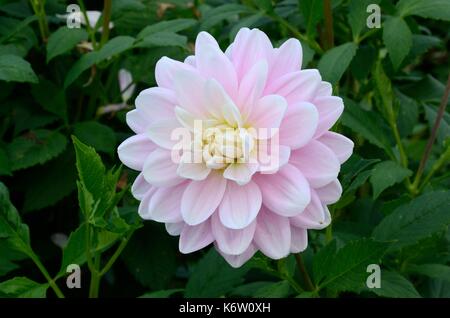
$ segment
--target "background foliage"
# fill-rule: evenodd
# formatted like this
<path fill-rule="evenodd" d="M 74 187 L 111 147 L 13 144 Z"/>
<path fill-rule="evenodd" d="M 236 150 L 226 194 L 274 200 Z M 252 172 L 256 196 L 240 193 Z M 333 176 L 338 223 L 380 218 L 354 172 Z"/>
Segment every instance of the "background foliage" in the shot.
<path fill-rule="evenodd" d="M 93 28 L 70 29 L 55 14 L 64 14 L 69 1 L 49 0 L 0 1 L 0 297 L 104 296 L 189 297 L 350 297 L 450 297 L 450 190 L 450 138 L 450 114 L 446 111 L 449 67 L 450 0 L 302 0 L 184 1 L 126 0 L 77 2 L 84 8 L 103 11 L 115 25 L 110 31 L 97 32 L 102 20 Z M 332 207 L 333 223 L 324 231 L 309 231 L 309 248 L 301 255 L 275 261 L 258 254 L 242 268 L 232 269 L 212 248 L 186 256 L 178 252 L 177 239 L 169 236 L 161 224 L 141 221 L 137 215 L 137 203 L 128 191 L 137 173 L 121 167 L 116 154 L 116 146 L 131 133 L 124 120 L 126 111 L 132 109 L 135 96 L 124 106 L 117 79 L 119 68 L 129 69 L 137 87 L 134 94 L 155 84 L 154 65 L 162 55 L 182 60 L 193 51 L 193 42 L 199 31 L 206 30 L 216 37 L 224 50 L 239 29 L 245 26 L 265 30 L 276 47 L 290 36 L 298 38 L 304 47 L 303 68 L 319 68 L 324 79 L 333 83 L 335 94 L 344 97 L 346 108 L 335 129 L 355 141 L 355 153 L 341 169 L 340 178 L 344 191 L 341 200 Z M 67 264 L 82 264 L 82 289 L 68 289 L 65 284 Z M 382 289 L 368 289 L 365 284 L 367 264 L 380 264 L 382 268 Z M 368 29 L 366 7 L 377 2 L 382 12 L 381 28 Z M 84 41 L 93 44 L 92 52 L 79 44 Z"/>

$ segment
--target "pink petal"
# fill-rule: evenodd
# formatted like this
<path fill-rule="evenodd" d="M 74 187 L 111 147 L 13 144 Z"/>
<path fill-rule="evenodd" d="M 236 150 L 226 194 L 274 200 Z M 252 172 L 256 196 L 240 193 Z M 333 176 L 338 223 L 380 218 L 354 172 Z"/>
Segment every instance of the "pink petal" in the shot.
<path fill-rule="evenodd" d="M 340 165 L 338 160 L 332 151 L 321 143 L 313 139 L 310 143 L 303 147 L 292 152 L 289 162 L 298 168 L 307 179 L 310 185 L 315 188 L 324 186 L 337 178 L 340 169 Z"/>
<path fill-rule="evenodd" d="M 268 70 L 268 66 L 266 60 L 260 60 L 259 62 L 255 63 L 251 69 L 245 74 L 240 82 L 239 87 L 238 95 L 237 104 L 243 115 L 246 119 L 251 113 L 255 103 L 261 97 L 265 87 L 267 78 Z"/>
<path fill-rule="evenodd" d="M 262 193 L 263 203 L 266 207 L 282 216 L 292 216 L 302 212 L 309 203 L 310 201 L 310 188 L 307 181 L 301 172 L 297 168 L 290 164 L 286 164 L 275 174 L 262 175 L 262 174 L 256 176 L 256 180 Z"/>
<path fill-rule="evenodd" d="M 322 229 L 329 225 L 331 218 L 328 209 L 322 205 L 318 196 L 313 190 L 312 193 L 312 198 L 311 202 L 307 207 L 303 213 L 290 218 L 291 224 L 297 227 L 308 229 Z"/>
<path fill-rule="evenodd" d="M 210 221 L 208 220 L 204 222 L 194 226 L 185 225 L 180 235 L 179 244 L 179 249 L 181 253 L 186 254 L 194 252 L 203 248 L 212 243 L 214 239 L 211 228 Z"/>
<path fill-rule="evenodd" d="M 324 204 L 333 204 L 337 202 L 340 198 L 342 193 L 342 187 L 338 179 L 334 180 L 328 184 L 320 188 L 316 188 L 315 190 L 320 199 L 320 201 Z"/>
<path fill-rule="evenodd" d="M 211 224 L 212 232 L 218 247 L 222 252 L 226 254 L 235 255 L 242 254 L 249 246 L 253 239 L 256 227 L 256 221 L 254 221 L 244 228 L 240 229 L 231 229 L 224 227 L 217 213 L 215 213 L 211 218 Z"/>
<path fill-rule="evenodd" d="M 152 121 L 163 119 L 167 119 L 174 118 L 174 108 L 177 102 L 175 95 L 171 90 L 165 88 L 157 87 L 153 87 L 148 89 L 143 90 L 138 96 L 135 101 L 136 107 L 139 111 L 147 120 Z"/>
<path fill-rule="evenodd" d="M 245 185 L 240 186 L 233 182 L 228 182 L 226 188 L 222 201 L 219 207 L 219 214 L 222 225 L 230 229 L 242 229 L 248 226 L 252 222 L 254 221 L 261 207 L 262 199 L 261 191 L 256 183 L 251 181 Z"/>
<path fill-rule="evenodd" d="M 161 149 L 157 149 L 148 156 L 144 166 L 143 172 L 145 180 L 149 183 L 157 187 L 172 186 L 176 185 L 182 182 L 184 179 L 178 176 L 176 172 L 177 166 L 176 164 L 172 162 L 171 155 L 171 151 Z"/>
<path fill-rule="evenodd" d="M 187 187 L 183 195 L 181 203 L 181 212 L 185 222 L 190 225 L 196 225 L 201 223 L 208 219 L 220 204 L 224 194 L 227 182 L 219 172 L 212 171 L 206 179 L 201 181 L 192 181 Z"/>
<path fill-rule="evenodd" d="M 258 170 L 263 174 L 273 174 L 277 172 L 283 166 L 288 163 L 290 155 L 291 150 L 288 146 L 278 145 L 279 141 L 272 144 L 272 139 L 277 137 L 275 136 L 270 140 L 263 140 L 259 141 L 258 148 L 259 152 L 258 155 L 259 163 Z"/>
<path fill-rule="evenodd" d="M 310 141 L 314 135 L 318 125 L 319 115 L 315 106 L 308 102 L 298 102 L 289 106 L 283 120 L 280 125 L 280 144 L 289 146 L 292 149 L 296 149 L 302 147 Z"/>
<path fill-rule="evenodd" d="M 138 214 L 144 219 L 150 219 L 149 211 L 148 209 L 150 201 L 152 197 L 156 191 L 157 188 L 155 187 L 151 187 L 146 193 L 143 197 L 139 205 L 138 210 Z"/>
<path fill-rule="evenodd" d="M 236 255 L 231 255 L 223 253 L 216 245 L 216 249 L 219 253 L 232 267 L 236 268 L 240 267 L 251 258 L 255 254 L 257 250 L 255 246 L 252 243 L 242 254 Z"/>
<path fill-rule="evenodd" d="M 209 174 L 211 169 L 207 167 L 204 163 L 198 163 L 187 161 L 187 157 L 194 159 L 194 155 L 190 152 L 184 152 L 181 158 L 181 162 L 179 164 L 177 170 L 177 174 L 181 177 L 188 179 L 196 180 L 197 181 L 206 179 Z"/>
<path fill-rule="evenodd" d="M 126 115 L 126 120 L 127 124 L 136 134 L 140 134 L 146 132 L 147 128 L 150 123 L 150 120 L 144 117 L 141 112 L 140 112 L 136 109 L 129 111 Z"/>
<path fill-rule="evenodd" d="M 343 111 L 344 107 L 342 98 L 335 96 L 330 96 L 328 97 L 319 97 L 315 98 L 313 102 L 317 109 L 319 113 L 319 124 L 315 136 L 318 137 L 330 129 L 340 117 Z"/>
<path fill-rule="evenodd" d="M 179 222 L 177 223 L 165 223 L 165 227 L 167 232 L 172 236 L 179 236 L 185 225 L 185 223 L 183 222 Z"/>
<path fill-rule="evenodd" d="M 285 97 L 289 105 L 290 104 L 302 101 L 311 101 L 316 94 L 317 89 L 321 81 L 320 73 L 314 69 L 309 69 L 290 73 L 287 74 L 270 83 L 265 90 L 265 94 L 276 94 Z"/>
<path fill-rule="evenodd" d="M 197 35 L 197 36 L 195 44 L 195 55 L 197 56 L 202 49 L 203 47 L 208 46 L 212 46 L 212 47 L 220 49 L 220 48 L 217 42 L 214 37 L 207 32 L 203 31 Z"/>
<path fill-rule="evenodd" d="M 177 141 L 172 134 L 173 134 L 175 130 L 182 127 L 178 120 L 174 117 L 171 119 L 163 119 L 157 120 L 153 122 L 148 126 L 147 131 L 147 135 L 153 142 L 159 146 L 168 150 L 172 150 Z"/>
<path fill-rule="evenodd" d="M 271 138 L 274 134 L 276 130 L 277 131 L 284 116 L 287 106 L 286 100 L 282 96 L 276 95 L 266 95 L 257 101 L 247 121 L 253 128 L 257 129 L 264 128 L 269 130 L 268 134 Z"/>
<path fill-rule="evenodd" d="M 232 97 L 236 96 L 237 90 L 237 84 L 238 82 L 236 73 L 233 65 L 226 55 L 221 51 L 217 44 L 211 44 L 210 41 L 205 41 L 203 34 L 208 34 L 205 32 L 201 32 L 197 38 L 196 45 L 196 66 L 199 72 L 206 78 L 212 78 L 218 81 L 226 91 L 228 95 Z"/>
<path fill-rule="evenodd" d="M 166 187 L 158 188 L 151 198 L 149 205 L 149 214 L 152 220 L 165 223 L 165 222 L 174 223 L 181 222 L 182 218 L 180 209 L 181 201 L 182 196 L 186 188 L 186 183 L 184 183 L 171 187 Z"/>
<path fill-rule="evenodd" d="M 290 252 L 291 238 L 289 219 L 267 210 L 268 209 L 262 209 L 259 214 L 257 220 L 257 225 L 254 238 L 256 244 L 265 255 L 273 259 L 279 259 L 287 256 Z"/>
<path fill-rule="evenodd" d="M 351 155 L 353 151 L 354 143 L 348 138 L 340 134 L 329 131 L 324 133 L 321 137 L 316 139 L 332 150 L 338 159 L 341 164 L 347 160 Z"/>
<path fill-rule="evenodd" d="M 248 183 L 251 179 L 253 175 L 258 169 L 258 165 L 251 163 L 233 163 L 228 165 L 223 174 L 224 178 L 235 181 L 238 185 L 244 185 Z"/>
<path fill-rule="evenodd" d="M 205 84 L 206 80 L 195 70 L 178 70 L 174 75 L 174 88 L 178 104 L 181 108 L 183 108 L 194 115 L 198 118 L 203 118 L 207 115 L 207 110 L 209 106 L 205 100 L 204 91 Z"/>
<path fill-rule="evenodd" d="M 134 182 L 131 188 L 131 192 L 134 197 L 138 200 L 142 200 L 144 195 L 150 190 L 150 189 L 154 187 L 148 183 L 145 179 L 143 174 L 141 171 L 137 177 Z"/>
<path fill-rule="evenodd" d="M 331 96 L 332 94 L 332 87 L 330 83 L 328 82 L 322 81 L 319 86 L 317 92 L 316 91 L 317 96 Z"/>
<path fill-rule="evenodd" d="M 161 87 L 172 89 L 174 88 L 174 83 L 175 73 L 181 70 L 196 70 L 192 66 L 169 58 L 164 56 L 156 63 L 155 70 L 155 77 L 157 85 Z"/>
<path fill-rule="evenodd" d="M 299 253 L 303 251 L 307 248 L 308 243 L 308 239 L 307 230 L 299 227 L 291 226 L 291 243 L 290 252 L 293 253 Z"/>
<path fill-rule="evenodd" d="M 205 100 L 208 107 L 208 111 L 214 118 L 220 121 L 224 121 L 233 127 L 242 127 L 242 120 L 240 112 L 238 108 L 217 81 L 213 79 L 207 79 L 205 86 Z"/>
<path fill-rule="evenodd" d="M 119 145 L 118 150 L 118 155 L 120 160 L 127 166 L 132 169 L 140 171 L 143 170 L 144 164 L 147 158 L 152 151 L 156 149 L 156 145 L 152 142 L 148 136 L 144 134 L 139 134 L 128 138 Z"/>
<path fill-rule="evenodd" d="M 302 48 L 300 42 L 296 39 L 291 38 L 283 43 L 278 49 L 275 49 L 275 53 L 270 66 L 269 79 L 275 79 L 287 73 L 298 71 L 300 70 L 302 63 Z"/>
<path fill-rule="evenodd" d="M 235 67 L 239 79 L 242 79 L 245 74 L 261 59 L 269 60 L 272 54 L 272 45 L 266 34 L 257 29 L 250 30 L 247 28 L 241 28 L 237 34 L 234 42 L 233 43 L 233 48 L 231 52 L 231 59 Z"/>

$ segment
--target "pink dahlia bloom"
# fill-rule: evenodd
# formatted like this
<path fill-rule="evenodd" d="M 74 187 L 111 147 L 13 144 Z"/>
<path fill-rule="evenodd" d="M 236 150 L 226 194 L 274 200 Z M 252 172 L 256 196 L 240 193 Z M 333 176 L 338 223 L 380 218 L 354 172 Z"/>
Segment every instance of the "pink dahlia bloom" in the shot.
<path fill-rule="evenodd" d="M 191 253 L 213 243 L 220 254 L 235 268 L 249 260 L 257 250 L 276 260 L 302 251 L 307 247 L 307 229 L 324 229 L 332 221 L 327 206 L 339 200 L 342 190 L 337 178 L 341 164 L 352 154 L 353 142 L 342 135 L 328 131 L 343 112 L 343 99 L 332 95 L 332 86 L 323 80 L 316 69 L 301 70 L 302 50 L 299 41 L 291 38 L 278 48 L 274 48 L 266 34 L 257 29 L 242 28 L 224 53 L 213 37 L 205 32 L 199 33 L 195 45 L 195 55 L 188 57 L 183 63 L 164 57 L 158 61 L 155 71 L 157 86 L 141 92 L 135 101 L 136 109 L 127 113 L 127 123 L 136 134 L 123 142 L 118 149 L 120 159 L 127 166 L 140 172 L 132 187 L 132 193 L 140 202 L 139 213 L 142 218 L 165 223 L 169 235 L 180 236 L 179 248 L 182 253 Z M 190 147 L 181 149 L 179 161 L 174 160 L 174 149 L 178 149 L 172 133 L 182 127 L 192 136 L 200 133 L 200 138 L 193 138 Z M 259 153 L 262 148 L 272 160 L 268 167 L 258 156 L 256 160 L 242 160 L 250 154 Z M 253 129 L 259 131 L 268 128 L 267 134 L 249 133 Z M 200 160 L 191 161 L 193 151 L 199 153 Z M 223 140 L 234 140 L 224 146 Z"/>

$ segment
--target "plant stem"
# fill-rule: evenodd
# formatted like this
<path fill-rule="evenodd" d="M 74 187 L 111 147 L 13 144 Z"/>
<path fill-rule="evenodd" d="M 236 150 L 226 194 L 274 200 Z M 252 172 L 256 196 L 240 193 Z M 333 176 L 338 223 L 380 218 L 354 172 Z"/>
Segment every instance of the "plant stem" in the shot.
<path fill-rule="evenodd" d="M 120 244 L 115 252 L 109 260 L 105 266 L 100 272 L 100 276 L 102 276 L 108 272 L 113 265 L 124 249 L 129 241 L 134 231 L 133 231 L 124 238 L 122 240 Z"/>
<path fill-rule="evenodd" d="M 306 286 L 305 290 L 310 291 L 314 291 L 315 289 L 315 287 L 307 271 L 300 253 L 296 254 L 295 253 L 295 257 L 298 268 L 306 285 Z"/>
<path fill-rule="evenodd" d="M 50 286 L 53 290 L 58 298 L 65 298 L 64 295 L 53 279 L 51 277 L 45 267 L 42 263 L 37 255 L 32 251 L 29 251 L 29 256 L 39 269 L 48 282 Z"/>
<path fill-rule="evenodd" d="M 446 164 L 450 161 L 450 143 L 445 150 L 439 158 L 433 165 L 429 173 L 427 174 L 422 183 L 418 188 L 420 192 L 424 186 L 428 183 L 432 176 L 438 171 Z"/>
<path fill-rule="evenodd" d="M 38 18 L 38 20 L 39 28 L 42 39 L 44 43 L 48 41 L 47 40 L 49 33 L 48 23 L 47 21 L 45 9 L 45 0 L 30 0 L 33 10 Z"/>
<path fill-rule="evenodd" d="M 91 273 L 91 277 L 89 294 L 89 298 L 98 298 L 100 281 L 101 277 L 99 270 L 101 257 L 100 253 L 95 256 L 94 265 L 94 269 Z"/>
<path fill-rule="evenodd" d="M 411 191 L 416 194 L 425 166 L 425 165 L 431 152 L 432 147 L 436 138 L 437 132 L 440 125 L 442 119 L 444 115 L 448 100 L 450 89 L 450 74 L 449 74 L 446 86 L 441 101 L 435 121 L 429 138 L 425 149 L 418 168 L 414 181 L 411 187 Z"/>
<path fill-rule="evenodd" d="M 92 46 L 94 49 L 95 50 L 97 46 L 95 35 L 95 28 L 94 30 L 91 28 L 89 19 L 87 15 L 85 6 L 83 0 L 78 0 L 78 3 L 82 12 L 83 15 L 86 22 L 86 29 L 88 33 L 92 43 Z"/>
<path fill-rule="evenodd" d="M 331 0 L 323 0 L 324 17 L 325 21 L 325 37 L 324 46 L 326 50 L 327 50 L 331 49 L 334 45 L 333 21 L 332 11 Z"/>
<path fill-rule="evenodd" d="M 104 7 L 102 17 L 103 17 L 103 21 L 102 34 L 101 41 L 100 45 L 103 46 L 107 41 L 109 37 L 109 25 L 111 16 L 112 0 L 105 0 L 104 3 Z"/>

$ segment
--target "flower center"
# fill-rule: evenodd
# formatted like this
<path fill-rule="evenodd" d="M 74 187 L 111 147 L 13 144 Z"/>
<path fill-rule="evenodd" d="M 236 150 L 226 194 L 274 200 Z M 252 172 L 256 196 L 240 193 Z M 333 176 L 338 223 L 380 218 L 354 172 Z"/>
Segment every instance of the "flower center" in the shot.
<path fill-rule="evenodd" d="M 250 153 L 254 150 L 256 145 L 254 136 L 245 128 L 234 128 L 224 125 L 218 125 L 220 126 L 210 127 L 204 130 L 202 138 L 202 153 L 203 159 L 208 167 L 214 169 L 223 169 L 227 164 L 234 163 L 243 163 L 249 161 Z"/>

